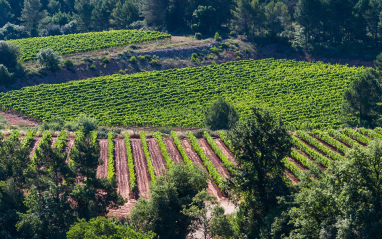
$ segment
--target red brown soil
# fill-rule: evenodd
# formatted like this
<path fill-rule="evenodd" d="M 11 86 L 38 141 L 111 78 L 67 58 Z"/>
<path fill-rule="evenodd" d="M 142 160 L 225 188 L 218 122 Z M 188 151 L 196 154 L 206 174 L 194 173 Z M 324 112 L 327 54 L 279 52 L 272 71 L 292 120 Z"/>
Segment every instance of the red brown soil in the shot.
<path fill-rule="evenodd" d="M 288 157 L 287 159 L 291 162 L 295 164 L 299 169 L 305 171 L 303 170 L 307 170 L 307 168 L 303 166 L 300 162 L 293 158 Z M 299 153 L 302 155 L 300 151 Z M 304 157 L 306 156 L 304 155 L 303 155 Z"/>
<path fill-rule="evenodd" d="M 221 150 L 233 164 L 234 162 L 235 164 L 234 155 L 224 143 L 221 139 L 217 138 L 214 139 L 214 140 L 218 146 Z"/>
<path fill-rule="evenodd" d="M 303 156 L 309 160 L 314 164 L 318 166 L 320 168 L 325 171 L 326 169 L 326 167 L 320 163 L 315 162 L 309 155 L 304 153 L 301 151 L 296 149 L 298 153 L 299 153 Z"/>
<path fill-rule="evenodd" d="M 361 145 L 365 147 L 368 145 L 366 144 L 361 142 L 357 139 L 349 135 L 344 134 L 345 136 L 351 139 L 352 139 Z"/>
<path fill-rule="evenodd" d="M 109 210 L 108 217 L 112 217 L 123 220 L 124 218 L 125 220 L 127 215 L 128 216 L 133 208 L 136 201 L 137 200 L 130 200 L 127 202 L 122 206 L 116 209 L 113 209 Z"/>
<path fill-rule="evenodd" d="M 167 152 L 168 152 L 171 159 L 176 163 L 183 163 L 183 159 L 175 144 L 171 138 L 165 138 L 164 141 L 166 145 Z"/>
<path fill-rule="evenodd" d="M 98 166 L 97 171 L 97 178 L 107 178 L 108 176 L 108 172 L 107 168 L 108 164 L 107 158 L 108 160 L 108 140 L 106 139 L 100 139 L 99 142 L 101 150 L 101 159 L 103 160 L 103 164 Z"/>
<path fill-rule="evenodd" d="M 57 140 L 57 138 L 56 137 L 52 137 L 51 143 L 50 141 L 52 148 Z"/>
<path fill-rule="evenodd" d="M 74 144 L 74 138 L 71 138 L 67 140 L 67 144 L 68 145 L 64 146 L 64 149 L 67 154 L 66 164 L 67 163 L 69 163 L 70 150 L 73 148 Z"/>
<path fill-rule="evenodd" d="M 127 161 L 127 157 L 126 148 L 125 144 L 124 139 L 117 139 L 113 142 L 115 142 L 115 167 L 116 171 L 115 175 L 118 182 L 118 186 L 117 190 L 121 195 L 123 198 L 128 199 L 130 196 L 129 175 Z"/>
<path fill-rule="evenodd" d="M 29 127 L 41 125 L 38 122 L 12 113 L 6 112 L 0 112 L 0 115 L 4 116 L 10 125 L 15 126 L 29 126 Z"/>
<path fill-rule="evenodd" d="M 153 165 L 156 177 L 157 176 L 159 176 L 163 174 L 164 171 L 165 173 L 166 168 L 166 164 L 165 160 L 157 143 L 155 139 L 153 138 L 147 138 L 147 142 L 149 151 Z"/>
<path fill-rule="evenodd" d="M 288 179 L 289 178 L 291 180 L 293 185 L 295 185 L 299 183 L 300 182 L 298 178 L 288 169 L 287 168 L 285 173 Z"/>
<path fill-rule="evenodd" d="M 33 145 L 32 149 L 30 153 L 30 158 L 32 159 L 38 146 L 40 141 L 41 141 L 42 137 L 35 137 L 33 142 L 30 144 Z"/>
<path fill-rule="evenodd" d="M 134 138 L 130 139 L 132 147 L 133 157 L 136 173 L 138 190 L 139 194 L 139 197 L 142 197 L 149 198 L 149 190 L 150 178 L 147 166 L 147 162 L 145 158 L 144 153 L 142 146 L 142 144 L 140 139 L 132 139 Z"/>
<path fill-rule="evenodd" d="M 197 154 L 192 147 L 188 139 L 181 139 L 182 144 L 189 158 L 192 162 L 197 164 L 202 167 L 206 170 L 206 169 L 203 163 Z M 218 186 L 210 180 L 209 179 L 208 187 L 207 191 L 208 191 L 210 195 L 214 195 L 215 196 L 219 199 L 221 199 L 225 198 L 225 196 L 220 190 Z"/>
<path fill-rule="evenodd" d="M 336 153 L 337 153 L 343 156 L 344 154 L 344 153 L 332 145 L 327 143 L 319 138 L 315 136 L 311 136 L 314 138 L 328 148 L 329 148 Z"/>
<path fill-rule="evenodd" d="M 215 167 L 225 179 L 230 177 L 228 172 L 225 168 L 222 162 L 219 158 L 214 152 L 213 150 L 208 143 L 206 139 L 202 138 L 201 137 L 198 141 L 202 149 L 206 155 L 214 165 Z"/>

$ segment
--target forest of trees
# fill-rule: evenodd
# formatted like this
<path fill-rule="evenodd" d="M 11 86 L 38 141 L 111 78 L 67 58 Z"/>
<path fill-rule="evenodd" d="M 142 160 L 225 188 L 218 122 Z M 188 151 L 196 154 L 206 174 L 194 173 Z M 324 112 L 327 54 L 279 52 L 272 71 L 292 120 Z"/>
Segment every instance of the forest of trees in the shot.
<path fill-rule="evenodd" d="M 268 42 L 289 41 L 295 46 L 320 50 L 333 51 L 339 54 L 344 53 L 356 54 L 360 49 L 369 50 L 382 49 L 382 1 L 376 0 L 228 0 L 80 0 L 0 0 L 0 38 L 5 40 L 26 37 L 42 36 L 114 29 L 126 29 L 130 28 L 168 31 L 174 34 L 191 34 L 200 33 L 204 36 L 210 36 L 217 32 L 226 35 L 242 34 L 248 36 L 252 41 L 257 42 L 264 40 Z"/>

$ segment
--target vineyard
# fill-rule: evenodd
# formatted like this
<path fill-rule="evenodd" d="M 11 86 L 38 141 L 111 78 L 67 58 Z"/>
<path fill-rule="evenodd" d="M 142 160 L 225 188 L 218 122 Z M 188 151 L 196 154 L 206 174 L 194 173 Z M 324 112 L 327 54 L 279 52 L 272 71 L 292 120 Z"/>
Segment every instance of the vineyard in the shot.
<path fill-rule="evenodd" d="M 319 130 L 314 130 L 311 132 L 298 131 L 294 133 L 293 140 L 294 146 L 292 150 L 291 157 L 284 159 L 284 163 L 287 168 L 287 174 L 294 178 L 293 182 L 298 182 L 303 176 L 304 171 L 307 170 L 311 171 L 315 178 L 319 178 L 324 174 L 326 169 L 335 161 L 341 161 L 345 160 L 345 155 L 351 148 L 359 146 L 366 146 L 374 139 L 382 140 L 382 128 L 376 128 L 375 130 L 363 129 L 365 128 L 353 129 L 346 128 L 342 130 L 335 130 L 331 129 L 326 132 Z"/>
<path fill-rule="evenodd" d="M 208 189 L 209 193 L 223 200 L 226 196 L 221 190 L 223 180 L 230 177 L 230 172 L 235 164 L 230 142 L 224 132 L 219 132 L 219 138 L 213 137 L 205 131 L 202 138 L 198 138 L 189 130 L 185 137 L 172 131 L 170 136 L 165 136 L 158 132 L 150 136 L 143 132 L 138 135 L 130 135 L 126 133 L 119 135 L 109 133 L 107 139 L 97 139 L 97 134 L 92 132 L 93 143 L 98 142 L 101 148 L 101 157 L 104 163 L 98 166 L 97 177 L 116 178 L 118 182 L 118 190 L 128 201 L 121 209 L 113 212 L 125 214 L 131 209 L 137 197 L 148 197 L 149 186 L 150 182 L 177 163 L 181 163 L 193 168 L 195 164 L 205 168 L 211 177 Z M 345 160 L 345 155 L 352 147 L 365 146 L 374 139 L 382 139 L 382 127 L 371 130 L 362 128 L 356 129 L 347 129 L 340 130 L 329 130 L 325 132 L 317 129 L 311 132 L 298 131 L 293 134 L 293 147 L 290 157 L 283 159 L 286 167 L 286 174 L 294 183 L 298 183 L 304 176 L 304 172 L 310 171 L 314 178 L 318 179 L 322 177 L 332 162 Z M 68 132 L 62 131 L 55 137 L 48 131 L 41 133 L 42 137 L 37 137 L 35 131 L 28 131 L 24 138 L 18 131 L 14 131 L 7 137 L 22 137 L 22 146 L 31 148 L 31 165 L 36 164 L 36 153 L 43 142 L 47 142 L 57 148 L 61 148 L 67 152 L 74 149 L 74 142 L 85 136 L 80 132 L 76 132 L 74 137 L 69 137 Z"/>
<path fill-rule="evenodd" d="M 50 48 L 57 52 L 60 55 L 65 55 L 90 51 L 121 46 L 145 42 L 165 39 L 167 38 L 171 38 L 171 35 L 159 32 L 153 31 L 127 30 L 111 30 L 113 31 L 95 32 L 64 35 L 43 37 L 19 39 L 15 40 L 11 40 L 7 41 L 19 45 L 22 52 L 21 61 L 28 61 L 35 60 L 40 49 Z"/>
<path fill-rule="evenodd" d="M 109 133 L 107 139 L 97 139 L 97 133 L 92 131 L 92 140 L 99 143 L 101 150 L 101 157 L 104 163 L 98 166 L 97 173 L 97 177 L 102 178 L 116 178 L 118 182 L 118 190 L 124 198 L 130 201 L 123 207 L 130 207 L 137 197 L 148 197 L 149 183 L 165 171 L 178 163 L 186 164 L 188 167 L 192 167 L 196 164 L 206 169 L 212 177 L 208 189 L 209 193 L 218 197 L 224 200 L 224 195 L 219 188 L 224 178 L 229 177 L 228 171 L 224 165 L 233 165 L 234 160 L 233 155 L 221 139 L 212 137 L 206 131 L 203 138 L 196 138 L 192 132 L 187 133 L 188 137 L 181 136 L 174 132 L 171 133 L 171 137 L 165 137 L 161 133 L 157 132 L 151 136 L 146 136 L 145 132 L 142 132 L 138 135 L 129 135 L 127 132 L 120 135 L 116 135 Z M 75 140 L 80 140 L 85 136 L 81 131 L 75 132 L 74 137 L 70 137 L 67 131 L 61 131 L 56 137 L 49 131 L 45 131 L 41 133 L 42 137 L 36 136 L 36 131 L 28 131 L 24 137 L 16 130 L 6 137 L 22 138 L 22 143 L 23 147 L 29 147 L 31 151 L 31 166 L 35 164 L 36 152 L 40 150 L 39 146 L 45 142 L 68 152 L 75 149 Z M 68 156 L 67 163 L 70 163 L 69 154 Z M 219 155 L 214 153 L 219 151 Z"/>
<path fill-rule="evenodd" d="M 66 120 L 73 120 L 82 112 L 99 120 L 102 125 L 111 126 L 155 126 L 202 127 L 204 119 L 204 110 L 221 96 L 232 103 L 242 117 L 249 115 L 253 104 L 269 109 L 282 117 L 286 124 L 293 127 L 308 122 L 321 129 L 341 126 L 338 117 L 341 109 L 343 92 L 353 80 L 360 76 L 365 68 L 326 64 L 319 62 L 314 63 L 298 61 L 266 59 L 257 61 L 251 60 L 230 62 L 218 65 L 214 64 L 208 66 L 138 73 L 133 75 L 116 75 L 100 77 L 54 85 L 40 85 L 0 94 L 0 106 L 3 110 L 14 111 L 35 119 L 46 121 L 51 120 L 53 116 L 58 116 Z"/>

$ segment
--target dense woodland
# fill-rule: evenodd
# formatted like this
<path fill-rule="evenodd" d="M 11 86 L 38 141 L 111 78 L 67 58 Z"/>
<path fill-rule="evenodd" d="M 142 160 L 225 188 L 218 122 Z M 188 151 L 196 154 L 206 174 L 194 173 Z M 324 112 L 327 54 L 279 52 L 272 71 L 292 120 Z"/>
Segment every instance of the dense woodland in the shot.
<path fill-rule="evenodd" d="M 359 57 L 360 50 L 371 50 L 382 49 L 382 1 L 376 0 L 260 0 L 121 0 L 0 0 L 0 39 L 11 39 L 27 37 L 45 36 L 114 29 L 151 29 L 165 31 L 175 34 L 196 34 L 203 37 L 210 36 L 216 32 L 227 35 L 239 34 L 248 36 L 253 42 L 291 42 L 294 46 L 316 51 L 324 51 L 331 56 L 339 56 L 345 53 L 354 57 Z M 362 56 L 371 60 L 374 56 L 370 56 L 366 54 Z"/>

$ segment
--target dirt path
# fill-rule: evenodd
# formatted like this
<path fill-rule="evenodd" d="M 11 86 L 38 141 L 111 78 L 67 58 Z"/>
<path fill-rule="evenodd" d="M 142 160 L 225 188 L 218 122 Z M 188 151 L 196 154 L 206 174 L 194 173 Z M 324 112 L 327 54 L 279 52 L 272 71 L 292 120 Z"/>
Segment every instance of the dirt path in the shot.
<path fill-rule="evenodd" d="M 208 143 L 205 138 L 199 138 L 198 141 L 201 147 L 206 155 L 211 161 L 214 165 L 215 167 L 220 173 L 224 178 L 229 178 L 230 176 L 228 172 L 223 165 L 223 164 L 219 157 L 215 154 L 213 150 Z"/>
<path fill-rule="evenodd" d="M 50 141 L 52 148 L 57 140 L 57 137 L 52 137 L 51 143 Z"/>
<path fill-rule="evenodd" d="M 109 217 L 114 217 L 118 219 L 125 220 L 126 218 L 126 216 L 128 216 L 133 208 L 136 201 L 137 200 L 130 200 L 127 202 L 122 206 L 117 209 L 113 209 L 108 211 L 110 212 L 106 215 Z"/>
<path fill-rule="evenodd" d="M 117 191 L 120 193 L 123 198 L 128 199 L 130 194 L 129 179 L 129 175 L 127 161 L 126 147 L 125 144 L 124 139 L 116 139 L 115 141 L 114 139 L 115 145 L 115 163 L 116 173 L 115 175 L 118 182 L 118 186 Z"/>
<path fill-rule="evenodd" d="M 100 139 L 99 142 L 101 149 L 101 156 L 100 154 L 102 161 L 103 159 L 103 164 L 98 166 L 97 171 L 97 178 L 107 178 L 108 176 L 107 164 L 108 152 L 108 140 L 106 139 Z"/>
<path fill-rule="evenodd" d="M 148 138 L 147 141 L 149 151 L 154 168 L 155 174 L 157 176 L 159 176 L 163 174 L 164 170 L 166 170 L 166 164 L 165 160 L 157 143 L 155 139 L 153 138 Z"/>
<path fill-rule="evenodd" d="M 184 147 L 186 152 L 188 156 L 192 162 L 197 164 L 205 169 L 206 169 L 203 163 L 197 154 L 192 147 L 188 139 L 181 139 L 183 147 Z M 211 181 L 213 180 L 209 180 L 208 187 L 207 191 L 208 191 L 210 195 L 212 195 L 218 198 L 218 199 L 222 199 L 225 198 L 223 193 L 220 190 L 216 184 Z"/>
<path fill-rule="evenodd" d="M 34 155 L 38 145 L 39 145 L 40 140 L 41 142 L 42 137 L 35 137 L 33 142 L 30 144 L 33 145 L 32 149 L 30 153 L 30 158 L 32 159 Z"/>
<path fill-rule="evenodd" d="M 11 113 L 7 112 L 0 112 L 0 115 L 4 117 L 9 124 L 13 126 L 20 126 L 18 125 L 24 126 L 28 126 L 33 127 L 31 126 L 36 126 L 41 125 L 36 121 L 30 120 L 16 114 Z"/>
<path fill-rule="evenodd" d="M 234 157 L 234 153 L 230 151 L 230 150 L 224 143 L 220 138 L 215 138 L 214 140 L 223 153 L 225 154 L 232 163 L 235 163 Z"/>
<path fill-rule="evenodd" d="M 70 152 L 74 145 L 74 138 L 69 138 L 67 141 L 67 145 L 63 148 L 65 148 L 65 153 L 66 151 L 67 155 L 66 163 L 69 163 Z"/>
<path fill-rule="evenodd" d="M 165 138 L 164 141 L 166 145 L 167 152 L 168 152 L 171 159 L 176 163 L 183 163 L 183 159 L 175 144 L 171 138 Z"/>
<path fill-rule="evenodd" d="M 133 157 L 136 173 L 137 178 L 137 182 L 139 197 L 143 197 L 148 198 L 149 196 L 149 189 L 150 177 L 148 172 L 147 163 L 144 154 L 141 141 L 140 139 L 131 139 L 132 150 L 133 152 Z"/>

